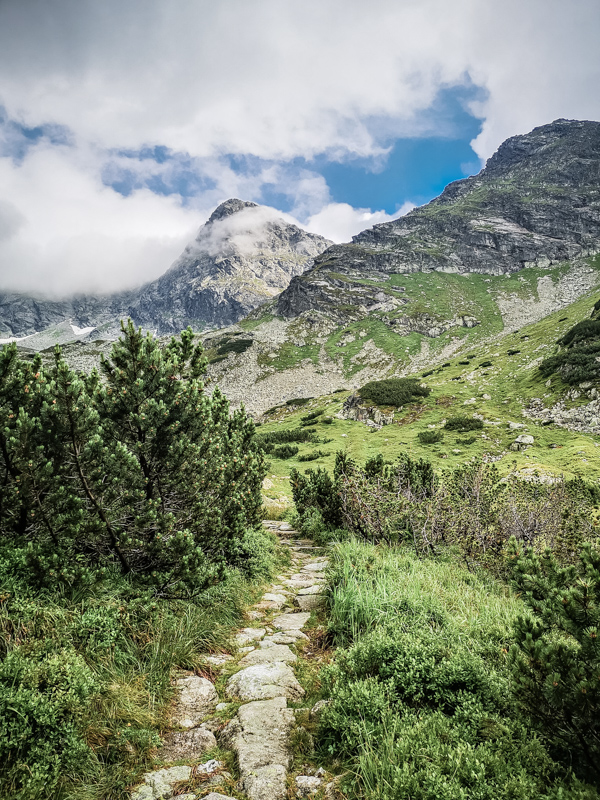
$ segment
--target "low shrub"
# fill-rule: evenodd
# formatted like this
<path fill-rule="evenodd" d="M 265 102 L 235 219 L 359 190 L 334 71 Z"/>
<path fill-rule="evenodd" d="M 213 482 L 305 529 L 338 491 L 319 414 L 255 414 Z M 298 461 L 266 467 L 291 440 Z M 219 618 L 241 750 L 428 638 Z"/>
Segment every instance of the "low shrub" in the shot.
<path fill-rule="evenodd" d="M 479 364 L 479 367 L 483 368 L 487 368 L 492 366 L 494 362 L 487 360 L 485 361 L 484 361 Z"/>
<path fill-rule="evenodd" d="M 418 433 L 418 439 L 421 444 L 434 444 L 443 441 L 443 434 L 441 431 L 431 430 L 426 431 L 422 431 Z"/>
<path fill-rule="evenodd" d="M 294 457 L 298 453 L 299 449 L 297 445 L 283 444 L 284 445 L 273 447 L 270 453 L 272 457 L 284 460 Z"/>
<path fill-rule="evenodd" d="M 287 406 L 300 406 L 308 404 L 314 398 L 310 397 L 306 398 L 296 398 L 285 401 Z"/>
<path fill-rule="evenodd" d="M 478 419 L 461 415 L 459 415 L 448 418 L 444 426 L 445 429 L 451 431 L 465 432 L 473 430 L 481 430 L 484 426 L 483 421 Z"/>
<path fill-rule="evenodd" d="M 300 462 L 308 462 L 316 460 L 327 456 L 329 454 L 321 450 L 317 450 L 312 452 L 300 455 L 297 460 Z"/>
<path fill-rule="evenodd" d="M 334 418 L 330 416 L 326 416 L 321 419 L 320 422 L 322 424 L 330 425 L 334 423 Z"/>
<path fill-rule="evenodd" d="M 314 420 L 315 420 L 324 413 L 322 409 L 317 409 L 305 415 L 301 416 L 301 423 L 309 423 Z"/>
<path fill-rule="evenodd" d="M 315 442 L 319 441 L 314 428 L 301 428 L 277 430 L 269 432 L 255 434 L 255 440 L 257 445 L 263 449 L 266 453 L 271 454 L 275 445 L 282 444 Z"/>
<path fill-rule="evenodd" d="M 520 354 L 521 351 L 518 349 L 510 349 L 507 351 L 507 355 L 512 356 L 518 354 Z"/>
<path fill-rule="evenodd" d="M 459 365 L 470 365 L 470 361 L 466 360 L 463 360 L 458 362 Z"/>
<path fill-rule="evenodd" d="M 463 439 L 457 438 L 456 441 L 457 444 L 463 446 L 468 446 L 476 442 L 477 438 L 473 436 L 469 437 L 467 437 Z"/>
<path fill-rule="evenodd" d="M 230 353 L 243 353 L 253 345 L 253 339 L 235 339 L 224 339 L 217 349 L 217 356 L 224 356 Z"/>
<path fill-rule="evenodd" d="M 428 387 L 422 386 L 417 379 L 409 378 L 394 378 L 385 380 L 369 382 L 358 391 L 362 399 L 371 401 L 379 405 L 399 406 L 414 402 L 429 395 L 431 391 Z"/>

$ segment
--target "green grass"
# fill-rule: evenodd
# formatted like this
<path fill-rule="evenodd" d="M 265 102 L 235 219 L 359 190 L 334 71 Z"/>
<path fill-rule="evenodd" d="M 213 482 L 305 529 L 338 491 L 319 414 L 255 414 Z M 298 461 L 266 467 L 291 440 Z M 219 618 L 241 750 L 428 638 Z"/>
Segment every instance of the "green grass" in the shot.
<path fill-rule="evenodd" d="M 591 786 L 579 783 L 570 775 L 568 753 L 550 751 L 511 697 L 511 675 L 507 653 L 511 644 L 513 623 L 525 610 L 521 600 L 506 587 L 485 574 L 468 572 L 449 553 L 435 559 L 419 560 L 407 549 L 372 545 L 352 540 L 334 546 L 329 574 L 329 633 L 338 647 L 333 664 L 322 670 L 323 692 L 331 701 L 322 714 L 317 747 L 326 762 L 346 771 L 340 787 L 349 800 L 493 800 L 499 797 L 524 800 L 534 797 L 597 800 L 598 792 Z"/>

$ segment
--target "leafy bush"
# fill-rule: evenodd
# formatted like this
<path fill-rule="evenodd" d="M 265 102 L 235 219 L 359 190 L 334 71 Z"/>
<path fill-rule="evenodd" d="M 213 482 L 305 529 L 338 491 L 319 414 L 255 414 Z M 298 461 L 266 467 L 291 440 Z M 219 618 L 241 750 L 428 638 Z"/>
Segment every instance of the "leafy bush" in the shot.
<path fill-rule="evenodd" d="M 434 444 L 443 441 L 443 434 L 441 431 L 429 430 L 427 431 L 422 431 L 418 433 L 418 439 L 421 444 Z"/>
<path fill-rule="evenodd" d="M 459 415 L 448 418 L 444 426 L 445 429 L 451 431 L 465 432 L 473 430 L 481 430 L 484 426 L 483 421 L 478 419 L 461 415 Z"/>
<path fill-rule="evenodd" d="M 559 344 L 567 347 L 571 347 L 581 342 L 591 339 L 596 339 L 600 337 L 600 319 L 585 319 L 577 324 L 572 328 L 559 340 Z"/>
<path fill-rule="evenodd" d="M 323 409 L 317 409 L 305 415 L 301 416 L 301 421 L 304 423 L 308 423 L 316 419 L 323 414 Z"/>
<path fill-rule="evenodd" d="M 417 379 L 407 378 L 394 378 L 385 380 L 369 382 L 358 391 L 362 399 L 371 401 L 379 405 L 384 405 L 399 406 L 414 402 L 419 398 L 426 397 L 430 394 L 430 389 L 421 385 Z"/>
<path fill-rule="evenodd" d="M 273 448 L 270 454 L 274 457 L 280 459 L 287 459 L 291 458 L 297 454 L 299 450 L 298 446 L 288 444 L 284 444 Z"/>
<path fill-rule="evenodd" d="M 330 416 L 325 416 L 327 417 L 323 417 L 320 421 L 322 425 L 323 424 L 330 425 L 334 423 L 334 418 Z"/>
<path fill-rule="evenodd" d="M 314 398 L 310 397 L 304 398 L 296 398 L 285 401 L 287 406 L 300 406 L 308 404 Z"/>
<path fill-rule="evenodd" d="M 560 568 L 551 552 L 540 556 L 529 550 L 523 554 L 514 540 L 512 558 L 517 559 L 514 572 L 514 582 L 533 614 L 520 616 L 515 625 L 515 642 L 510 652 L 513 680 L 513 691 L 519 704 L 537 726 L 540 733 L 563 752 L 565 759 L 572 759 L 581 775 L 600 784 L 600 640 L 600 551 L 584 544 L 580 559 L 573 565 Z"/>

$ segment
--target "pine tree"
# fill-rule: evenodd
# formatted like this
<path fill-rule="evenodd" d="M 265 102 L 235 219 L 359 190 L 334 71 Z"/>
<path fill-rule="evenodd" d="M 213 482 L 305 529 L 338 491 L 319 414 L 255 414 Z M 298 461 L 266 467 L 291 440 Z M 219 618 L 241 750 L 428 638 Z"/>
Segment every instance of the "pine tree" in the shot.
<path fill-rule="evenodd" d="M 0 406 L 5 422 L 0 437 L 4 489 L 0 512 L 3 529 L 14 540 L 14 551 L 38 583 L 93 581 L 115 568 L 162 594 L 195 593 L 220 577 L 227 566 L 243 563 L 245 530 L 258 524 L 261 504 L 260 488 L 265 471 L 263 455 L 254 443 L 254 425 L 242 409 L 230 416 L 228 402 L 217 389 L 209 397 L 201 380 L 207 362 L 190 329 L 163 347 L 150 334 L 144 335 L 128 321 L 110 354 L 91 375 L 75 375 L 56 348 L 53 367 L 44 371 L 38 358 L 31 366 L 18 358 L 15 347 L 0 352 Z"/>
<path fill-rule="evenodd" d="M 514 693 L 518 703 L 538 725 L 541 732 L 566 754 L 584 776 L 596 782 L 600 781 L 600 647 L 598 637 L 600 622 L 600 552 L 588 544 L 584 545 L 578 564 L 560 567 L 550 551 L 540 556 L 529 550 L 522 555 L 515 540 L 511 544 L 511 558 L 515 560 L 514 581 L 533 614 L 520 617 L 515 626 L 515 643 L 510 651 Z"/>

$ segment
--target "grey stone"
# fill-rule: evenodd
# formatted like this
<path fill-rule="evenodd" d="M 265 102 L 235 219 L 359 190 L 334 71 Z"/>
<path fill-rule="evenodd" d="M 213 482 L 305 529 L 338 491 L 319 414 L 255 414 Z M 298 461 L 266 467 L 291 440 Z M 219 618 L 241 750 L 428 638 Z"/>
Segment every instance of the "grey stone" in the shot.
<path fill-rule="evenodd" d="M 303 566 L 302 571 L 305 572 L 321 572 L 325 570 L 329 564 L 329 561 L 325 559 L 326 560 L 321 560 L 307 563 Z"/>
<path fill-rule="evenodd" d="M 314 584 L 310 586 L 302 588 L 298 593 L 299 596 L 311 595 L 315 595 L 322 594 L 324 589 L 324 584 Z"/>
<path fill-rule="evenodd" d="M 195 728 L 187 731 L 171 731 L 165 734 L 162 738 L 163 743 L 161 748 L 157 751 L 156 758 L 161 761 L 174 761 L 188 759 L 195 759 L 204 752 L 215 747 L 217 743 L 213 733 L 203 728 Z"/>
<path fill-rule="evenodd" d="M 243 647 L 255 641 L 263 638 L 266 632 L 264 628 L 244 628 L 237 633 L 235 637 L 235 642 L 238 647 Z"/>
<path fill-rule="evenodd" d="M 317 721 L 319 720 L 323 710 L 329 703 L 329 700 L 322 699 L 318 701 L 314 704 L 309 713 L 309 719 L 312 721 Z"/>
<path fill-rule="evenodd" d="M 249 666 L 253 665 L 280 662 L 293 663 L 297 661 L 297 657 L 286 644 L 273 644 L 273 646 L 256 650 L 246 656 L 239 661 L 240 666 Z"/>
<path fill-rule="evenodd" d="M 283 630 L 287 632 L 295 630 L 300 630 L 308 621 L 310 614 L 306 613 L 291 613 L 280 615 L 274 618 L 272 622 L 273 626 L 278 629 Z"/>
<path fill-rule="evenodd" d="M 237 716 L 225 729 L 222 739 L 236 754 L 240 772 L 240 787 L 251 800 L 280 800 L 286 797 L 286 774 L 291 762 L 291 757 L 288 747 L 288 737 L 294 721 L 293 712 L 288 708 L 284 698 L 280 697 L 268 701 L 248 703 L 240 708 Z"/>
<path fill-rule="evenodd" d="M 317 793 L 320 787 L 322 782 L 319 777 L 309 776 L 296 776 L 296 788 L 297 786 L 296 796 L 300 798 L 308 797 Z"/>
<path fill-rule="evenodd" d="M 215 655 L 204 656 L 204 661 L 213 666 L 221 666 L 229 661 L 233 660 L 233 656 L 229 654 L 215 654 Z"/>
<path fill-rule="evenodd" d="M 286 595 L 273 593 L 265 593 L 263 596 L 262 601 L 270 602 L 271 606 L 278 609 L 285 605 L 288 599 Z"/>
<path fill-rule="evenodd" d="M 216 792 L 212 792 L 202 798 L 205 800 L 236 800 L 230 796 L 226 796 L 222 794 Z"/>
<path fill-rule="evenodd" d="M 287 664 L 280 662 L 268 664 L 260 664 L 248 667 L 232 676 L 227 683 L 227 691 L 230 696 L 243 700 L 262 700 L 280 697 L 284 697 L 294 700 L 300 699 L 306 693 L 296 679 L 292 670 Z"/>
<path fill-rule="evenodd" d="M 189 780 L 192 773 L 190 766 L 176 766 L 166 769 L 156 770 L 143 775 L 143 784 L 134 788 L 132 795 L 132 800 L 170 800 L 173 796 L 174 792 L 173 788 L 175 784 Z"/>
<path fill-rule="evenodd" d="M 206 716 L 214 710 L 219 699 L 213 684 L 208 679 L 193 675 L 176 680 L 176 687 L 181 691 L 173 714 L 173 723 L 183 728 L 193 728 L 198 726 Z"/>
<path fill-rule="evenodd" d="M 322 607 L 325 605 L 325 599 L 322 594 L 318 595 L 300 595 L 296 597 L 296 603 L 302 611 L 312 611 Z"/>
<path fill-rule="evenodd" d="M 285 522 L 281 522 L 279 525 L 279 530 L 282 531 L 287 531 L 285 532 L 293 531 L 293 528 L 289 523 Z"/>

